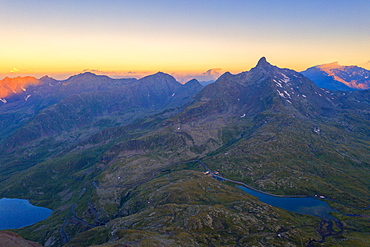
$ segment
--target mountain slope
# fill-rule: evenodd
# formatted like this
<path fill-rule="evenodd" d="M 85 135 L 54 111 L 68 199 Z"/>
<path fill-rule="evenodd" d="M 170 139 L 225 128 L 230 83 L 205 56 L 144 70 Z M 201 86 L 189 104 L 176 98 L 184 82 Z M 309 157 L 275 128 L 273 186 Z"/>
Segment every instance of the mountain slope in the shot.
<path fill-rule="evenodd" d="M 97 91 L 111 90 L 116 87 L 134 82 L 137 79 L 114 79 L 104 76 L 97 76 L 90 73 L 86 73 L 80 75 L 74 76 L 64 81 L 58 81 L 46 76 L 38 80 L 34 78 L 32 78 L 38 82 L 37 84 L 31 84 L 19 91 L 3 99 L 5 100 L 0 105 L 0 126 L 2 127 L 0 131 L 0 136 L 4 139 L 16 129 L 22 126 L 38 114 L 42 110 L 59 102 L 69 96 L 84 93 L 89 93 Z"/>
<path fill-rule="evenodd" d="M 326 233 L 335 234 L 325 239 L 327 245 L 365 246 L 369 232 L 368 211 L 336 203 L 331 204 L 343 213 L 361 215 L 357 217 L 336 214 L 343 224 L 343 233 L 339 234 L 341 225 L 337 224 L 332 228 L 329 222 L 320 222 L 318 218 L 295 214 L 265 204 L 227 182 L 222 182 L 204 174 L 205 164 L 225 177 L 245 183 L 266 192 L 289 195 L 305 194 L 312 195 L 317 194 L 359 207 L 368 206 L 370 199 L 369 169 L 370 157 L 370 91 L 338 92 L 321 89 L 301 74 L 288 69 L 282 69 L 272 65 L 262 58 L 254 69 L 235 75 L 226 72 L 217 81 L 200 90 L 198 81 L 187 82 L 185 91 L 167 75 L 159 73 L 112 91 L 108 90 L 110 99 L 102 98 L 95 93 L 72 95 L 70 111 L 61 113 L 73 126 L 62 124 L 47 137 L 30 141 L 37 147 L 32 152 L 48 148 L 56 154 L 37 158 L 26 152 L 9 152 L 5 164 L 10 164 L 14 157 L 18 160 L 2 172 L 10 172 L 22 163 L 34 159 L 30 167 L 12 174 L 0 183 L 0 194 L 31 199 L 36 203 L 54 208 L 52 217 L 33 226 L 19 230 L 23 235 L 49 246 L 123 245 L 146 246 L 237 246 L 256 245 L 279 246 L 300 246 L 310 244 L 312 239 L 320 240 Z M 127 108 L 134 109 L 133 118 L 114 126 L 99 120 L 100 127 L 81 138 L 62 139 L 68 134 L 82 133 L 100 118 L 117 119 L 116 112 L 122 120 L 127 113 Z M 64 107 L 68 100 L 50 107 L 49 120 L 37 121 L 39 125 L 50 122 L 60 113 L 54 108 Z M 102 104 L 101 110 L 91 113 L 90 105 Z M 75 121 L 86 118 L 83 122 Z"/>
<path fill-rule="evenodd" d="M 369 95 L 368 91 L 356 94 L 357 100 L 352 99 L 353 94 L 344 94 L 326 91 L 318 87 L 308 79 L 296 72 L 285 69 L 280 69 L 267 63 L 265 59 L 261 59 L 257 66 L 250 71 L 236 75 L 226 74 L 213 84 L 207 87 L 195 97 L 196 101 L 179 115 L 176 124 L 188 123 L 180 128 L 196 140 L 201 138 L 194 134 L 200 132 L 207 133 L 208 140 L 213 140 L 220 148 L 212 157 L 214 163 L 223 163 L 224 168 L 235 180 L 243 178 L 260 188 L 274 192 L 313 194 L 318 192 L 327 186 L 337 187 L 341 180 L 352 181 L 359 186 L 357 190 L 344 190 L 348 197 L 355 193 L 360 198 L 364 190 L 360 189 L 364 184 L 367 192 L 369 184 L 365 175 L 361 178 L 356 175 L 364 169 L 368 171 L 370 157 L 367 153 L 370 134 Z M 319 185 L 319 189 L 309 184 L 304 185 L 297 176 L 282 176 L 293 172 L 299 174 L 305 179 Z M 213 132 L 198 131 L 203 127 Z M 283 186 L 284 182 L 290 184 L 287 188 Z M 276 183 L 283 184 L 276 187 Z M 337 174 L 337 169 L 342 172 Z M 304 189 L 299 192 L 298 188 Z M 198 127 L 188 127 L 194 125 Z"/>
<path fill-rule="evenodd" d="M 0 231 L 0 246 L 5 247 L 12 247 L 16 246 L 21 247 L 41 247 L 41 245 L 37 243 L 25 240 L 20 236 L 17 234 L 11 232 L 5 231 Z"/>
<path fill-rule="evenodd" d="M 15 94 L 18 94 L 22 92 L 22 91 L 26 91 L 26 88 L 33 85 L 37 85 L 41 83 L 40 82 L 39 80 L 33 77 L 28 76 L 26 77 L 9 78 L 7 77 L 2 80 L 0 80 L 0 100 L 3 104 L 7 102 L 6 98 L 8 98 Z"/>
<path fill-rule="evenodd" d="M 336 63 L 325 64 L 312 67 L 302 72 L 301 73 L 316 83 L 320 87 L 332 90 L 352 91 L 355 90 L 365 90 L 370 88 L 370 71 L 356 66 L 342 66 L 335 62 Z"/>
<path fill-rule="evenodd" d="M 182 85 L 171 76 L 163 73 L 158 73 L 141 79 L 137 81 L 129 79 L 117 80 L 104 76 L 99 76 L 89 73 L 85 73 L 57 83 L 52 86 L 48 84 L 33 91 L 35 95 L 28 100 L 5 104 L 1 108 L 4 117 L 0 123 L 5 126 L 13 127 L 7 131 L 3 131 L 3 136 L 0 147 L 2 151 L 0 158 L 4 164 L 0 169 L 5 171 L 16 165 L 18 170 L 22 167 L 29 167 L 46 158 L 55 155 L 69 146 L 84 140 L 106 128 L 126 125 L 144 116 L 168 109 L 175 109 L 190 100 L 192 96 L 203 87 L 194 83 Z M 21 162 L 17 157 L 32 157 Z M 44 143 L 49 144 L 47 148 Z M 9 121 L 10 116 L 13 120 Z"/>
<path fill-rule="evenodd" d="M 107 224 L 114 237 L 109 240 L 111 244 L 128 244 L 132 241 L 140 241 L 138 246 L 145 246 L 146 242 L 138 240 L 141 235 L 159 245 L 190 245 L 228 244 L 233 246 L 241 243 L 223 234 L 225 229 L 238 236 L 252 236 L 251 232 L 239 232 L 227 223 L 227 218 L 220 215 L 231 215 L 227 206 L 216 214 L 211 205 L 218 204 L 227 205 L 227 202 L 216 198 L 212 201 L 208 201 L 195 185 L 201 185 L 200 188 L 208 188 L 218 181 L 204 185 L 205 179 L 197 180 L 185 174 L 184 170 L 203 169 L 196 165 L 183 167 L 176 175 L 178 168 L 165 165 L 180 159 L 200 158 L 210 166 L 211 170 L 217 170 L 226 177 L 249 184 L 259 189 L 278 194 L 319 194 L 361 207 L 367 206 L 369 202 L 369 135 L 369 92 L 365 91 L 342 94 L 321 89 L 308 79 L 296 72 L 275 67 L 262 58 L 253 70 L 236 75 L 224 74 L 214 83 L 204 88 L 182 112 L 162 122 L 157 130 L 137 139 L 142 144 L 133 148 L 126 145 L 114 146 L 109 153 L 115 150 L 115 160 L 106 166 L 114 171 L 105 170 L 94 198 L 94 204 L 106 218 L 116 218 Z M 352 246 L 351 228 L 356 227 L 363 239 L 368 233 L 366 225 L 359 227 L 362 223 L 346 219 L 347 228 L 341 243 L 345 242 Z M 292 243 L 285 239 L 280 242 L 269 242 L 260 235 L 261 231 L 256 229 L 254 236 L 266 245 L 300 245 L 295 237 L 291 236 Z M 72 242 L 77 246 L 79 241 L 83 242 L 89 239 L 88 234 L 96 234 L 103 228 L 97 228 L 76 237 Z M 352 209 L 335 204 L 343 211 L 368 215 L 368 211 Z M 191 222 L 196 221 L 198 233 L 194 233 L 182 222 Z M 208 205 L 208 210 L 188 209 L 188 204 Z M 210 222 L 218 221 L 225 228 L 219 228 L 212 224 L 208 225 L 201 220 L 208 218 Z M 177 237 L 167 237 L 162 232 L 175 236 L 187 233 L 187 243 Z M 206 237 L 217 235 L 220 240 L 216 243 Z M 273 228 L 270 221 L 263 219 L 264 226 Z M 278 219 L 296 224 L 281 215 L 277 215 Z M 249 213 L 253 206 L 249 205 L 246 209 L 248 217 L 252 217 Z M 149 177 L 150 171 L 159 171 L 153 177 Z M 227 193 L 237 196 L 229 187 Z M 122 187 L 119 192 L 113 188 L 118 185 Z M 307 237 L 303 237 L 303 243 L 308 244 Z M 236 220 L 235 224 L 249 225 Z M 162 242 L 154 242 L 158 239 L 167 239 Z M 334 240 L 330 240 L 333 245 L 339 244 Z M 168 186 L 163 180 L 171 180 Z M 114 197 L 109 191 L 117 191 Z M 115 208 L 111 212 L 107 205 Z M 139 187 L 129 187 L 138 183 Z M 187 210 L 195 213 L 188 215 Z M 253 240 L 247 237 L 250 244 Z M 184 178 L 187 182 L 180 182 Z"/>

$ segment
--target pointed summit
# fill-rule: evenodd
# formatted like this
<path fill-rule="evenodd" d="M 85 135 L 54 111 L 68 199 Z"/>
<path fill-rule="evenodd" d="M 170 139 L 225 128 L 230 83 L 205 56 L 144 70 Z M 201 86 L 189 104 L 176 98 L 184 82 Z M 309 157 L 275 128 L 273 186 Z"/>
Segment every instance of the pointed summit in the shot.
<path fill-rule="evenodd" d="M 268 62 L 267 61 L 265 57 L 263 57 L 261 58 L 260 59 L 257 64 L 256 67 L 268 67 L 273 66 Z"/>

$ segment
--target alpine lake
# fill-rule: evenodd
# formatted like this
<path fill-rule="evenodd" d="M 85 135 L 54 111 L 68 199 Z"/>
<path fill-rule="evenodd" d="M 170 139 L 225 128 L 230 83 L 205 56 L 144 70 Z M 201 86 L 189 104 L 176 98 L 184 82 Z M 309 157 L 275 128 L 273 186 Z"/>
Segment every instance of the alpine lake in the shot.
<path fill-rule="evenodd" d="M 282 208 L 289 211 L 300 214 L 304 214 L 318 217 L 324 220 L 331 220 L 338 221 L 334 216 L 330 215 L 330 212 L 340 212 L 330 207 L 328 203 L 313 197 L 299 197 L 279 196 L 275 196 L 266 194 L 247 188 L 243 186 L 237 186 L 245 192 L 256 197 L 261 201 L 272 206 Z"/>
<path fill-rule="evenodd" d="M 0 230 L 9 229 L 16 229 L 32 225 L 40 221 L 44 220 L 50 216 L 53 210 L 47 208 L 35 206 L 31 204 L 28 200 L 22 199 L 16 199 L 2 198 L 0 201 Z"/>

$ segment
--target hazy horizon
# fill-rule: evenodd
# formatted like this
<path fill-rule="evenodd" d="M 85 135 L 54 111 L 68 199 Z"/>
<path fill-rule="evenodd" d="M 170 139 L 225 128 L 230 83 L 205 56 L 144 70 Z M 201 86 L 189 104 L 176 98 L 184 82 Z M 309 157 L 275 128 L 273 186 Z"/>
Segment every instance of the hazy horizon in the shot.
<path fill-rule="evenodd" d="M 150 74 L 159 71 L 170 73 L 202 73 L 213 68 L 217 68 L 234 73 L 248 70 L 254 66 L 260 57 L 265 56 L 269 61 L 282 67 L 300 71 L 313 66 L 337 61 L 343 65 L 356 65 L 370 70 L 369 28 L 370 24 L 370 2 L 361 0 L 350 1 L 342 0 L 333 2 L 311 1 L 276 1 L 266 0 L 254 2 L 246 1 L 192 1 L 150 1 L 146 0 L 137 2 L 127 1 L 37 1 L 1 0 L 0 19 L 2 24 L 0 45 L 1 49 L 0 76 L 35 75 L 49 75 L 58 79 L 65 79 L 71 75 L 94 70 L 116 76 L 129 72 Z"/>

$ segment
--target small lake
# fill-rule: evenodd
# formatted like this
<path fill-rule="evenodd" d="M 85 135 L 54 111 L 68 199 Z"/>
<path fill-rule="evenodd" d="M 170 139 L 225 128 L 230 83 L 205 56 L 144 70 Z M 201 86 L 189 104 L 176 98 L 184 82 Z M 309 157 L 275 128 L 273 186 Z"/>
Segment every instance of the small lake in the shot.
<path fill-rule="evenodd" d="M 0 230 L 7 229 L 16 229 L 31 225 L 32 225 L 47 218 L 52 214 L 52 210 L 47 208 L 34 206 L 28 200 L 20 199 L 16 199 L 2 198 L 0 201 Z"/>
<path fill-rule="evenodd" d="M 328 203 L 325 202 L 312 197 L 280 197 L 269 195 L 259 192 L 253 190 L 242 186 L 237 186 L 241 189 L 249 194 L 257 197 L 261 201 L 267 204 L 287 210 L 296 213 L 309 215 L 319 217 L 325 220 L 330 220 L 339 221 L 328 213 L 332 212 L 340 212 L 330 207 Z"/>

